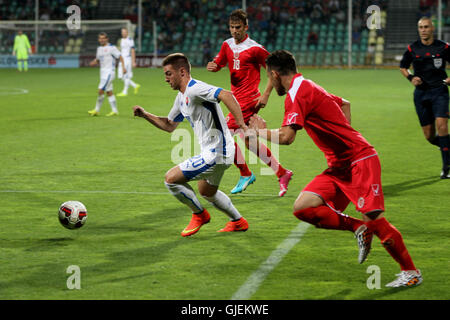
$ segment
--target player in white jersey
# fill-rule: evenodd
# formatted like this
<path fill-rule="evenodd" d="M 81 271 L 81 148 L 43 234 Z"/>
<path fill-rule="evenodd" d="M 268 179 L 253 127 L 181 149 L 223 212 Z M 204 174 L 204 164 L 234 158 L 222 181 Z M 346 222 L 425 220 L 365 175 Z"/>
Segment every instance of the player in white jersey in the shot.
<path fill-rule="evenodd" d="M 194 180 L 198 180 L 199 193 L 216 208 L 228 215 L 230 220 L 220 232 L 247 231 L 248 223 L 234 206 L 228 196 L 218 189 L 221 180 L 225 170 L 233 163 L 235 149 L 234 142 L 219 104 L 221 100 L 234 116 L 239 127 L 246 131 L 247 127 L 244 122 L 240 106 L 231 92 L 191 78 L 189 61 L 182 53 L 176 53 L 168 56 L 164 59 L 163 64 L 166 82 L 175 90 L 180 90 L 168 117 L 160 117 L 147 112 L 140 106 L 134 106 L 134 115 L 145 119 L 158 128 L 168 132 L 173 132 L 185 117 L 192 127 L 201 147 L 201 153 L 185 161 L 169 170 L 165 176 L 165 184 L 171 194 L 192 210 L 192 218 L 189 224 L 180 234 L 185 237 L 192 235 L 199 231 L 200 227 L 210 221 L 210 215 L 200 202 L 191 186 L 187 182 Z"/>
<path fill-rule="evenodd" d="M 120 40 L 119 45 L 121 52 L 123 58 L 125 63 L 125 67 L 127 71 L 124 75 L 122 71 L 121 64 L 119 62 L 118 73 L 118 78 L 123 80 L 124 84 L 123 91 L 117 95 L 118 97 L 127 96 L 128 94 L 128 89 L 130 85 L 134 88 L 134 93 L 137 94 L 140 87 L 140 85 L 136 83 L 131 80 L 133 76 L 132 69 L 136 67 L 136 63 L 135 46 L 134 40 L 128 36 L 128 30 L 125 28 L 121 28 L 121 34 L 122 38 Z"/>
<path fill-rule="evenodd" d="M 125 75 L 127 71 L 124 64 L 123 58 L 117 48 L 109 43 L 107 33 L 101 32 L 98 36 L 98 40 L 100 45 L 97 49 L 96 58 L 90 62 L 90 66 L 95 66 L 100 64 L 100 82 L 98 88 L 98 96 L 95 108 L 87 112 L 92 116 L 96 116 L 99 115 L 100 109 L 104 99 L 105 91 L 112 110 L 107 116 L 111 116 L 118 115 L 118 112 L 116 99 L 113 93 L 113 87 L 112 82 L 115 77 L 115 71 L 116 59 L 119 59 L 122 64 L 122 71 Z"/>

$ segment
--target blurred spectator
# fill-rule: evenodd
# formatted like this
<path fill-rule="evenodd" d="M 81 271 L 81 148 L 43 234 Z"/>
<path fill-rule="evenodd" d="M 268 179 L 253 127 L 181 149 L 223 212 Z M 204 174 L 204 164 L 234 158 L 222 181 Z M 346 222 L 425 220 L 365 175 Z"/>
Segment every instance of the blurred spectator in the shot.
<path fill-rule="evenodd" d="M 203 65 L 207 65 L 208 62 L 212 60 L 211 45 L 210 40 L 211 39 L 207 38 L 202 42 L 203 54 L 202 63 Z"/>
<path fill-rule="evenodd" d="M 308 45 L 317 45 L 318 41 L 318 35 L 315 31 L 311 30 L 308 35 L 307 41 Z"/>

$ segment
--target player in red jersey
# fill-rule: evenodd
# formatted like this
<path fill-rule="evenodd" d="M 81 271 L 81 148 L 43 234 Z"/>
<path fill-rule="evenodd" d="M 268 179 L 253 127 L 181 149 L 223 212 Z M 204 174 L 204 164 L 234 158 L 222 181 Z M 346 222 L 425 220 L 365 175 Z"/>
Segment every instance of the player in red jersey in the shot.
<path fill-rule="evenodd" d="M 253 40 L 247 35 L 248 25 L 247 14 L 241 8 L 232 12 L 229 18 L 229 27 L 232 38 L 224 41 L 220 51 L 214 59 L 207 64 L 207 71 L 216 72 L 228 65 L 230 71 L 231 83 L 231 90 L 238 101 L 241 107 L 245 122 L 248 123 L 250 117 L 266 105 L 272 89 L 270 80 L 262 96 L 259 90 L 260 76 L 260 68 L 265 66 L 265 60 L 270 53 L 264 47 Z M 249 147 L 249 139 L 245 139 L 246 147 L 258 155 L 261 160 L 273 169 L 277 176 L 280 186 L 279 196 L 282 197 L 287 191 L 289 182 L 293 174 L 290 170 L 285 169 L 272 154 L 270 150 L 263 144 L 258 141 L 256 143 L 256 147 Z M 234 163 L 240 170 L 240 179 L 236 186 L 230 193 L 238 193 L 244 191 L 249 185 L 255 181 L 255 176 L 249 169 L 238 145 L 235 143 L 236 150 Z M 227 117 L 227 123 L 229 128 L 234 132 L 238 127 L 231 112 Z M 242 134 L 239 135 L 243 138 Z"/>
<path fill-rule="evenodd" d="M 314 178 L 302 191 L 294 204 L 294 215 L 299 219 L 320 228 L 352 231 L 358 240 L 360 263 L 364 262 L 370 250 L 373 234 L 379 237 L 384 247 L 399 264 L 402 270 L 397 279 L 385 286 L 391 287 L 412 286 L 420 284 L 423 280 L 420 271 L 416 269 L 399 231 L 384 218 L 384 201 L 381 180 L 381 169 L 379 159 L 375 149 L 365 139 L 360 133 L 352 128 L 349 122 L 349 103 L 340 98 L 330 94 L 321 87 L 297 73 L 295 58 L 286 50 L 277 50 L 266 59 L 268 75 L 279 96 L 287 94 L 285 101 L 285 112 L 282 128 L 274 130 L 265 130 L 266 125 L 263 119 L 255 114 L 250 121 L 250 127 L 256 129 L 257 135 L 265 139 L 277 141 L 281 144 L 292 144 L 298 131 L 303 128 L 325 155 L 328 167 L 325 171 Z M 362 215 L 362 220 L 351 217 L 342 213 L 351 201 Z"/>

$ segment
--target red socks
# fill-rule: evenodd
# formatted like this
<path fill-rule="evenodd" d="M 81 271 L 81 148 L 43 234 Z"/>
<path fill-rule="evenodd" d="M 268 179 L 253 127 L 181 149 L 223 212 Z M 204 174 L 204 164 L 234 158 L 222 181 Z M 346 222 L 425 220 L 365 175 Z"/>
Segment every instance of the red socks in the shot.
<path fill-rule="evenodd" d="M 286 174 L 286 170 L 280 165 L 276 158 L 272 156 L 271 151 L 265 145 L 260 143 L 258 149 L 256 153 L 260 159 L 274 170 L 278 178 Z M 239 170 L 241 176 L 250 176 L 251 172 L 247 164 L 240 148 L 235 141 L 235 154 L 234 163 Z"/>
<path fill-rule="evenodd" d="M 392 225 L 384 218 L 378 218 L 380 219 L 373 220 L 366 223 L 366 225 L 370 231 L 372 231 L 376 236 L 380 238 L 382 244 L 388 252 L 400 265 L 402 270 L 416 270 L 416 268 L 403 241 L 401 233 Z"/>
<path fill-rule="evenodd" d="M 365 223 L 366 227 L 380 239 L 382 244 L 388 252 L 400 266 L 402 270 L 417 270 L 404 243 L 400 232 L 384 218 L 380 218 Z M 319 228 L 339 230 L 346 230 L 354 232 L 360 226 L 364 223 L 363 221 L 346 215 L 341 213 L 337 213 L 327 206 L 323 205 L 318 207 L 304 209 L 294 212 L 294 215 L 301 220 L 314 225 Z"/>
<path fill-rule="evenodd" d="M 265 163 L 273 169 L 277 176 L 279 178 L 285 174 L 286 174 L 286 171 L 272 154 L 269 148 L 265 145 L 261 143 L 259 143 L 258 149 L 256 153 L 259 158 Z"/>
<path fill-rule="evenodd" d="M 251 176 L 251 172 L 242 154 L 242 152 L 237 143 L 235 141 L 235 152 L 234 163 L 236 166 L 240 171 L 240 175 L 246 177 Z"/>
<path fill-rule="evenodd" d="M 337 213 L 327 206 L 323 205 L 318 207 L 312 208 L 308 208 L 304 209 L 294 212 L 294 215 L 299 219 L 314 225 L 319 228 L 339 230 L 346 230 L 354 232 L 357 228 L 363 224 L 363 221 L 346 215 L 341 213 Z"/>

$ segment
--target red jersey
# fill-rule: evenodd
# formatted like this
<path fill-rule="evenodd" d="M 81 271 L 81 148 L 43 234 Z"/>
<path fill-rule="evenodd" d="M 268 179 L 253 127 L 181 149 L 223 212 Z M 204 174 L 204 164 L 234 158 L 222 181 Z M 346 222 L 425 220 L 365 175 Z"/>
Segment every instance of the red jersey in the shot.
<path fill-rule="evenodd" d="M 231 38 L 223 42 L 222 46 L 220 51 L 214 59 L 214 62 L 218 65 L 219 70 L 227 65 L 230 71 L 231 85 L 231 90 L 243 110 L 253 107 L 257 103 L 254 100 L 260 96 L 259 88 L 260 80 L 260 70 L 261 66 L 265 67 L 265 60 L 270 53 L 264 47 L 248 37 L 248 34 L 244 41 L 236 45 L 234 38 Z"/>
<path fill-rule="evenodd" d="M 376 154 L 376 151 L 360 133 L 351 127 L 344 114 L 341 108 L 342 104 L 342 99 L 329 93 L 321 87 L 310 80 L 304 79 L 301 74 L 297 74 L 293 79 L 285 101 L 285 113 L 282 126 L 294 125 L 300 128 L 303 128 L 325 155 L 329 168 L 339 168 L 348 167 L 353 162 L 372 155 Z"/>

